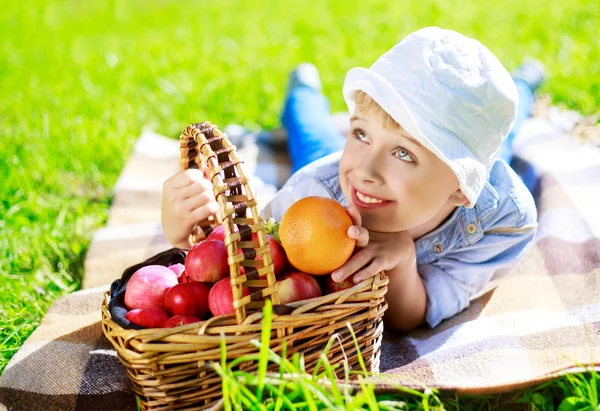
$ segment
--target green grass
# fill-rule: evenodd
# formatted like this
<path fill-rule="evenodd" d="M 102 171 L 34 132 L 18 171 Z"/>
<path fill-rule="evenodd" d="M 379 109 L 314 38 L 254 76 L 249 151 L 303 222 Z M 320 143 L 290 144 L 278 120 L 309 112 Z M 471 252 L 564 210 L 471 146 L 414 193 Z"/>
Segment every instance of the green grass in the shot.
<path fill-rule="evenodd" d="M 444 396 L 437 391 L 425 388 L 419 391 L 398 386 L 398 393 L 379 395 L 375 394 L 374 383 L 366 380 L 368 376 L 352 327 L 348 325 L 357 350 L 361 371 L 350 371 L 346 360 L 341 364 L 330 364 L 327 356 L 336 339 L 332 337 L 323 351 L 313 373 L 306 373 L 302 356 L 296 353 L 288 360 L 284 347 L 281 356 L 269 349 L 269 343 L 272 332 L 271 327 L 272 308 L 268 300 L 264 310 L 261 341 L 252 341 L 260 353 L 245 355 L 227 363 L 225 341 L 221 345 L 221 362 L 213 365 L 222 379 L 225 410 L 259 410 L 263 411 L 280 410 L 378 410 L 477 410 L 486 409 L 567 411 L 600 410 L 600 376 L 593 369 L 587 375 L 570 375 L 532 389 L 504 395 L 472 397 Z M 238 365 L 249 361 L 258 361 L 258 372 L 252 373 L 236 369 Z M 347 383 L 351 375 L 357 376 L 361 390 L 352 390 Z M 337 367 L 344 371 L 344 384 L 340 384 L 332 371 Z M 275 364 L 279 372 L 270 374 L 266 372 L 269 364 Z M 331 383 L 324 385 L 323 380 Z"/>
<path fill-rule="evenodd" d="M 596 1 L 548 2 L 544 0 L 467 3 L 456 0 L 408 2 L 381 0 L 316 1 L 302 6 L 296 1 L 133 1 L 21 1 L 5 2 L 0 9 L 0 173 L 2 179 L 0 215 L 0 372 L 36 326 L 53 300 L 80 287 L 83 261 L 93 232 L 105 223 L 111 200 L 111 191 L 136 138 L 145 126 L 175 137 L 189 122 L 209 120 L 220 126 L 236 122 L 251 127 L 276 128 L 288 71 L 300 61 L 312 61 L 320 67 L 325 92 L 330 98 L 333 111 L 344 110 L 341 87 L 346 70 L 357 65 L 367 66 L 403 36 L 422 26 L 435 25 L 456 29 L 485 43 L 510 70 L 526 56 L 535 56 L 546 64 L 551 79 L 542 90 L 551 94 L 555 102 L 591 114 L 598 111 L 600 96 L 600 52 L 597 46 L 597 29 L 600 25 L 600 4 Z"/>

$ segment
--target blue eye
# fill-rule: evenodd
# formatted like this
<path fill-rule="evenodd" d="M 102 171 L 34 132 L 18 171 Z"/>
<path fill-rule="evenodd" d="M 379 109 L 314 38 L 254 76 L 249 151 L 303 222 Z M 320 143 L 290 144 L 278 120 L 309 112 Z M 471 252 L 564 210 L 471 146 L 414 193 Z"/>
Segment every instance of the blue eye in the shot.
<path fill-rule="evenodd" d="M 409 151 L 403 148 L 399 148 L 395 153 L 398 158 L 404 161 L 408 162 L 413 163 L 414 161 L 413 157 Z"/>
<path fill-rule="evenodd" d="M 365 142 L 367 142 L 368 141 L 366 137 L 364 132 L 361 130 L 355 130 L 354 133 L 355 137 L 359 140 Z"/>

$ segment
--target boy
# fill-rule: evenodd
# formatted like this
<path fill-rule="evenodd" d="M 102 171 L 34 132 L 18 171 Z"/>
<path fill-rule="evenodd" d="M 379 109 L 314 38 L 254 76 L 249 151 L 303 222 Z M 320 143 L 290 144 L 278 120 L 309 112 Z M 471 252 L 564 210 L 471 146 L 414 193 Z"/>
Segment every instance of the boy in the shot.
<path fill-rule="evenodd" d="M 295 173 L 264 210 L 265 218 L 272 216 L 279 221 L 288 207 L 300 198 L 315 195 L 332 198 L 346 206 L 355 224 L 347 232 L 361 250 L 332 275 L 336 282 L 352 276 L 356 283 L 385 270 L 390 280 L 386 297 L 389 307 L 384 317 L 388 329 L 407 331 L 426 323 L 431 327 L 467 308 L 471 297 L 483 290 L 494 274 L 505 271 L 515 263 L 535 235 L 537 215 L 532 195 L 505 161 L 495 159 L 516 119 L 519 94 L 528 99 L 519 114 L 527 117 L 533 90 L 541 83 L 542 74 L 528 67 L 515 82 L 497 59 L 480 43 L 452 31 L 429 27 L 411 34 L 378 59 L 370 69 L 354 68 L 348 72 L 342 91 L 351 114 L 350 132 L 342 151 L 329 117 L 326 100 L 319 93 L 318 77 L 306 66 L 293 74 L 283 117 Z M 215 209 L 210 185 L 196 169 L 172 176 L 164 185 L 163 204 L 163 226 L 167 237 L 174 245 L 185 246 L 191 227 Z"/>

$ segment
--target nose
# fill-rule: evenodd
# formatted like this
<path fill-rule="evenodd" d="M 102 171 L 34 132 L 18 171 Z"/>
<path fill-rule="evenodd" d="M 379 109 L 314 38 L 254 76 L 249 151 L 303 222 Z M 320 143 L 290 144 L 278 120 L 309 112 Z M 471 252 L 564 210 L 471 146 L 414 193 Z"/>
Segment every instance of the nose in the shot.
<path fill-rule="evenodd" d="M 366 151 L 357 165 L 354 170 L 356 176 L 362 183 L 368 184 L 379 185 L 383 183 L 383 177 L 380 171 L 384 163 L 384 159 L 379 157 L 375 152 L 375 154 L 369 151 Z"/>

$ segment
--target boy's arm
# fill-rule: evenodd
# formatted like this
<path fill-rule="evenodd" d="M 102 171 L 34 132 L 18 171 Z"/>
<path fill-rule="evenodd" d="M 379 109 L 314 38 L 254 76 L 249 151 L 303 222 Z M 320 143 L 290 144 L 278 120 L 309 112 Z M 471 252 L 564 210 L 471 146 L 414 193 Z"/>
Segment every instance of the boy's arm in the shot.
<path fill-rule="evenodd" d="M 360 249 L 341 267 L 332 273 L 333 280 L 339 282 L 351 276 L 356 283 L 373 276 L 381 271 L 385 271 L 389 278 L 388 291 L 385 298 L 388 304 L 388 309 L 383 317 L 387 327 L 397 331 L 409 331 L 421 325 L 425 320 L 427 300 L 425 288 L 417 270 L 415 243 L 407 231 L 393 232 L 379 232 L 369 231 L 361 226 L 361 217 L 355 205 L 351 204 L 348 208 L 348 212 L 354 224 L 348 230 L 348 236 L 356 240 L 356 247 Z"/>
<path fill-rule="evenodd" d="M 507 270 L 519 259 L 535 235 L 536 225 L 534 220 L 518 227 L 501 228 L 494 227 L 485 232 L 483 238 L 475 243 L 450 250 L 431 263 L 416 266 L 415 257 L 416 253 L 414 242 L 406 232 L 392 233 L 369 232 L 360 225 L 360 216 L 355 215 L 354 207 L 349 207 L 348 211 L 356 225 L 350 228 L 348 235 L 357 240 L 357 247 L 363 248 L 333 274 L 334 281 L 341 281 L 352 275 L 355 283 L 370 277 L 382 270 L 387 271 L 390 281 L 386 298 L 389 307 L 383 319 L 390 328 L 406 331 L 414 329 L 425 321 L 432 327 L 437 326 L 442 320 L 453 316 L 468 307 L 470 298 L 485 288 L 494 274 L 501 270 Z"/>
<path fill-rule="evenodd" d="M 385 328 L 394 331 L 411 331 L 424 323 L 427 309 L 427 296 L 425 287 L 418 273 L 417 269 L 416 258 L 413 257 L 408 264 L 400 265 L 386 272 L 389 278 L 388 291 L 385 297 L 388 304 L 388 308 L 384 316 Z"/>

